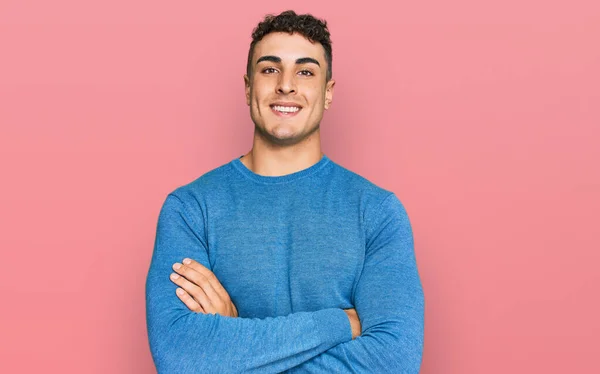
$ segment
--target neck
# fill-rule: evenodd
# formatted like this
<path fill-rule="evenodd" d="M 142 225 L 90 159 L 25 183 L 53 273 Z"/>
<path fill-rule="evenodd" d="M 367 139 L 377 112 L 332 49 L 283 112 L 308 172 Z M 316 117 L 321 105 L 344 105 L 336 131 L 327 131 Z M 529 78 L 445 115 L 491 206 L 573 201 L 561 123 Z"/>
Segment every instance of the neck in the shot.
<path fill-rule="evenodd" d="M 265 176 L 281 176 L 294 173 L 305 169 L 319 162 L 323 156 L 320 144 L 320 139 L 318 131 L 301 143 L 287 146 L 276 146 L 268 144 L 263 141 L 255 134 L 253 148 L 239 160 L 254 173 Z"/>

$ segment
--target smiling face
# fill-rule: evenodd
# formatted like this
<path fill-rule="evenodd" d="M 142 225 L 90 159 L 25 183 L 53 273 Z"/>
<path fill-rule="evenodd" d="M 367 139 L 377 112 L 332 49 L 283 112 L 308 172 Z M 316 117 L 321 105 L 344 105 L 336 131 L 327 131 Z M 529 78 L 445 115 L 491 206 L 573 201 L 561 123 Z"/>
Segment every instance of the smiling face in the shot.
<path fill-rule="evenodd" d="M 251 76 L 244 75 L 246 90 L 246 99 L 257 133 L 270 143 L 281 145 L 290 145 L 297 144 L 317 132 L 325 109 L 329 108 L 333 95 L 333 89 L 335 82 L 326 80 L 327 68 L 324 49 L 320 43 L 312 43 L 302 35 L 277 32 L 267 35 L 255 45 L 252 61 Z"/>

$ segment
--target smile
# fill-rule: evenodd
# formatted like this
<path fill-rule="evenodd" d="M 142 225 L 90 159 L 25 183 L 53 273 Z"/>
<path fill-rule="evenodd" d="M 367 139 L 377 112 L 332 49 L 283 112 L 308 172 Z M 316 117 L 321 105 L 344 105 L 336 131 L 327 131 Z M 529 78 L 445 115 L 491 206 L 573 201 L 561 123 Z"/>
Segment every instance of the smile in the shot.
<path fill-rule="evenodd" d="M 284 117 L 290 117 L 296 115 L 301 109 L 300 107 L 292 106 L 272 105 L 270 106 L 272 110 L 276 115 Z"/>

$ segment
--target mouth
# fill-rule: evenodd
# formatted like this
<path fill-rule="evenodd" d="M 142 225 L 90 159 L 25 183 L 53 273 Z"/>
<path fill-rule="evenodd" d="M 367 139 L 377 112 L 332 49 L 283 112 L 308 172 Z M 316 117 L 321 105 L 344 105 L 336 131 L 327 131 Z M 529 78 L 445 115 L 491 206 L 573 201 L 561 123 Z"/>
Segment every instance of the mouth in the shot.
<path fill-rule="evenodd" d="M 270 105 L 272 112 L 278 116 L 283 117 L 292 117 L 298 114 L 302 109 L 302 107 L 296 104 L 292 103 L 275 103 Z"/>

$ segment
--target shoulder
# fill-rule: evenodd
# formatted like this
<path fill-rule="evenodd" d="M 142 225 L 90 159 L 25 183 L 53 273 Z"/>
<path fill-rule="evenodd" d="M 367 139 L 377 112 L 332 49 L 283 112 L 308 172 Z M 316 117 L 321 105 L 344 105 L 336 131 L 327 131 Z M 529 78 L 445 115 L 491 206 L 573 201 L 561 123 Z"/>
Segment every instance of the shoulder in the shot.
<path fill-rule="evenodd" d="M 339 184 L 340 191 L 344 191 L 345 198 L 350 199 L 355 199 L 359 204 L 367 237 L 373 236 L 380 229 L 392 220 L 397 224 L 406 227 L 410 232 L 410 222 L 404 205 L 396 193 L 390 189 L 375 183 L 363 176 L 338 164 L 335 164 L 332 180 Z"/>
<path fill-rule="evenodd" d="M 213 198 L 215 194 L 220 194 L 230 184 L 231 166 L 231 161 L 210 170 L 204 173 L 187 183 L 181 184 L 170 191 L 164 196 L 163 203 L 163 209 L 167 206 L 181 210 L 187 215 L 194 216 L 193 219 L 200 221 L 204 218 L 208 201 Z"/>
<path fill-rule="evenodd" d="M 178 198 L 184 202 L 190 202 L 192 199 L 197 201 L 206 199 L 211 194 L 221 190 L 229 184 L 229 180 L 231 173 L 231 162 L 228 162 L 210 170 L 190 181 L 177 187 L 168 193 L 168 195 L 172 195 Z"/>
<path fill-rule="evenodd" d="M 393 191 L 375 183 L 366 177 L 339 164 L 334 163 L 332 179 L 339 189 L 350 199 L 357 199 L 365 212 L 371 207 L 379 206 L 385 200 L 392 195 L 394 195 Z"/>

